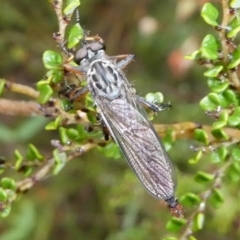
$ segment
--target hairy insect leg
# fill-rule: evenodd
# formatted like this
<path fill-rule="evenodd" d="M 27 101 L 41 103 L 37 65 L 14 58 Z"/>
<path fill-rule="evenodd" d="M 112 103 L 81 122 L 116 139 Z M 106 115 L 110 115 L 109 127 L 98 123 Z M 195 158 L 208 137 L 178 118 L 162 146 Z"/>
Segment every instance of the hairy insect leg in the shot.
<path fill-rule="evenodd" d="M 136 96 L 136 100 L 141 104 L 145 106 L 150 108 L 152 111 L 157 112 L 164 110 L 168 108 L 168 109 L 172 107 L 173 106 L 169 103 L 153 103 L 149 102 L 143 98 L 139 96 Z"/>
<path fill-rule="evenodd" d="M 89 91 L 89 90 L 88 86 L 83 86 L 85 87 L 75 89 L 70 93 L 68 99 L 69 97 L 69 100 L 73 102 L 76 101 L 77 101 L 83 98 Z"/>
<path fill-rule="evenodd" d="M 110 56 L 109 59 L 118 60 L 120 59 L 120 61 L 116 62 L 116 64 L 119 69 L 123 69 L 124 68 L 129 64 L 130 64 L 131 61 L 133 61 L 134 55 L 132 54 L 127 54 L 125 55 L 120 55 L 114 56 Z"/>
<path fill-rule="evenodd" d="M 100 114 L 96 114 L 98 115 L 96 117 L 98 121 L 100 121 L 101 126 L 105 141 L 108 141 L 109 139 L 110 134 L 108 129 Z"/>

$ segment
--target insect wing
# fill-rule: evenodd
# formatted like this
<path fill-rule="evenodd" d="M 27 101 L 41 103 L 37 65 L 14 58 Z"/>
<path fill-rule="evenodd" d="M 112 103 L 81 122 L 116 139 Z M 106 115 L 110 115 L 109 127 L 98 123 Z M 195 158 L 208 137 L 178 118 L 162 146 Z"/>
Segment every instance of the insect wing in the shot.
<path fill-rule="evenodd" d="M 118 144 L 129 164 L 145 188 L 154 196 L 158 198 L 167 199 L 174 195 L 176 184 L 175 172 L 171 162 L 160 141 L 151 123 L 148 119 L 145 111 L 142 106 L 138 105 L 135 101 L 133 97 L 127 97 L 133 94 L 129 90 L 125 88 L 125 97 L 118 98 L 111 101 L 107 99 L 103 99 L 96 96 L 95 100 L 104 121 L 116 143 Z"/>

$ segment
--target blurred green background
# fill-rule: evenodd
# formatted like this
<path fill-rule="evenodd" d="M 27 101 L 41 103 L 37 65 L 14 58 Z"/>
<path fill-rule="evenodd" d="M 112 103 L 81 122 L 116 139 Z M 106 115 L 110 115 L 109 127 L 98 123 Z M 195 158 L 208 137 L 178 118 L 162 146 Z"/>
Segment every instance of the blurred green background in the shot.
<path fill-rule="evenodd" d="M 163 201 L 156 200 L 144 190 L 126 163 L 124 159 L 108 159 L 101 155 L 96 149 L 68 164 L 59 175 L 46 179 L 24 195 L 14 204 L 11 215 L 7 218 L 0 220 L 0 240 L 5 240 L 86 239 L 126 240 L 159 239 L 173 235 L 165 229 L 166 222 L 171 218 L 169 211 Z M 130 64 L 126 71 L 129 80 L 136 87 L 138 94 L 144 96 L 149 92 L 161 91 L 164 95 L 166 102 L 171 101 L 173 109 L 158 114 L 154 121 L 158 123 L 172 123 L 184 121 L 192 121 L 204 124 L 211 123 L 197 104 L 207 91 L 206 79 L 202 78 L 203 69 L 193 62 L 184 59 L 184 56 L 190 54 L 199 47 L 202 39 L 207 33 L 213 33 L 212 29 L 204 23 L 200 16 L 201 7 L 207 1 L 201 0 L 172 0 L 168 1 L 148 0 L 82 0 L 80 8 L 80 25 L 94 35 L 98 34 L 105 40 L 108 55 L 114 55 L 131 53 L 135 54 L 135 61 Z M 50 3 L 43 0 L 34 1 L 26 0 L 17 1 L 9 0 L 1 2 L 0 27 L 1 31 L 0 46 L 1 65 L 0 76 L 8 80 L 33 86 L 44 76 L 45 72 L 42 62 L 42 53 L 47 50 L 60 51 L 52 37 L 53 32 L 58 32 L 57 19 Z M 50 141 L 59 137 L 57 132 L 42 131 L 48 119 L 15 117 L 0 115 L 0 155 L 11 159 L 15 148 L 24 152 L 28 142 L 32 142 L 46 155 L 52 151 Z M 224 205 L 218 210 L 208 208 L 204 229 L 195 235 L 200 239 L 211 240 L 239 239 L 240 209 L 234 201 L 237 187 L 229 185 L 230 193 Z M 208 158 L 196 166 L 188 165 L 188 159 L 194 154 L 189 148 L 193 141 L 177 141 L 169 153 L 177 169 L 178 183 L 177 197 L 189 191 L 198 192 L 203 189 L 192 180 L 196 170 L 209 170 Z M 4 97 L 16 99 L 23 99 L 18 94 L 8 93 Z M 186 209 L 186 216 L 190 215 L 192 209 Z M 16 179 L 21 179 L 21 175 L 15 175 Z M 231 209 L 227 208 L 234 202 Z"/>

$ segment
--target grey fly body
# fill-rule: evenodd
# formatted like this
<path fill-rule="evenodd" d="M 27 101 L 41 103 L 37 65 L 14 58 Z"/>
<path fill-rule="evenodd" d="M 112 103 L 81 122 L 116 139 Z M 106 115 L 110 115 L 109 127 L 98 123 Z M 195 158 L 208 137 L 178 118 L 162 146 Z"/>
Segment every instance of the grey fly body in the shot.
<path fill-rule="evenodd" d="M 146 100 L 136 95 L 122 70 L 127 65 L 131 62 L 134 56 L 132 55 L 106 56 L 105 51 L 105 47 L 101 38 L 97 36 L 85 41 L 84 45 L 76 54 L 74 59 L 78 66 L 74 66 L 69 64 L 65 64 L 66 69 L 86 76 L 87 85 L 81 89 L 79 94 L 91 93 L 101 120 L 107 128 L 111 136 L 120 148 L 128 163 L 142 184 L 150 194 L 159 199 L 164 199 L 174 216 L 183 217 L 183 209 L 175 197 L 176 179 L 175 171 L 171 161 L 162 144 L 152 124 L 149 120 L 143 105 L 151 106 L 154 111 L 161 110 L 158 106 L 147 102 Z"/>

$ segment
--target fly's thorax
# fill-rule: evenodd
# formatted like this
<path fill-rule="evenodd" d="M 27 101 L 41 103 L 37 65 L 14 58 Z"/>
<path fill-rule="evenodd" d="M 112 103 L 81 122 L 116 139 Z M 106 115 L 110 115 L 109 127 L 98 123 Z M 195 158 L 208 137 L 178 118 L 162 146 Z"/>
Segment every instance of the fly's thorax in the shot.
<path fill-rule="evenodd" d="M 123 93 L 124 75 L 116 66 L 112 61 L 106 59 L 104 60 L 98 60 L 91 62 L 91 66 L 87 72 L 87 79 L 89 87 L 90 90 L 93 96 L 101 96 L 110 100 L 113 100 L 119 97 L 125 93 Z"/>

